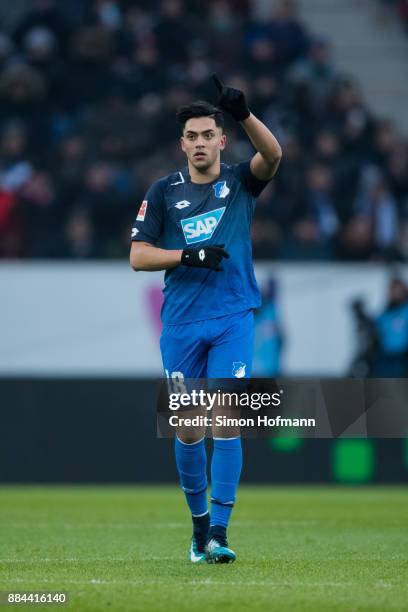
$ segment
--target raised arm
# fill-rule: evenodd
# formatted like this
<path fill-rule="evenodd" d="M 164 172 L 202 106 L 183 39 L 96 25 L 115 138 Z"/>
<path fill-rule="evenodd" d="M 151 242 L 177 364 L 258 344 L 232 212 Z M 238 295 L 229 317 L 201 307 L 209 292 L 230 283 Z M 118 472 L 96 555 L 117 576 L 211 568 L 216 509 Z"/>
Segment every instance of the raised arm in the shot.
<path fill-rule="evenodd" d="M 218 106 L 230 114 L 236 121 L 240 122 L 258 153 L 251 159 L 251 171 L 256 178 L 267 181 L 273 177 L 277 170 L 282 156 L 282 150 L 277 140 L 268 128 L 257 118 L 249 111 L 244 93 L 242 91 L 232 88 L 223 85 L 217 75 L 213 75 L 213 80 L 219 92 Z"/>
<path fill-rule="evenodd" d="M 281 148 L 277 140 L 268 128 L 257 118 L 251 113 L 248 118 L 241 122 L 242 127 L 243 127 L 257 152 L 252 159 L 250 165 L 252 173 L 260 180 L 270 180 L 275 174 L 281 161 L 282 153 Z"/>

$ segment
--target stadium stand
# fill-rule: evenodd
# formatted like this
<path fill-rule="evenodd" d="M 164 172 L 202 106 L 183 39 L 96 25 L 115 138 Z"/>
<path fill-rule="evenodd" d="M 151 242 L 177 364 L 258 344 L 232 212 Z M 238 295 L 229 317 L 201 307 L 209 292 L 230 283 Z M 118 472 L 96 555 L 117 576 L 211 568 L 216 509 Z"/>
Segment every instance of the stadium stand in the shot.
<path fill-rule="evenodd" d="M 290 260 L 404 260 L 408 253 L 408 144 L 390 119 L 376 116 L 363 98 L 358 82 L 341 72 L 333 60 L 330 40 L 308 32 L 292 0 L 279 0 L 268 18 L 258 21 L 251 0 L 218 0 L 205 3 L 194 0 L 139 1 L 113 0 L 58 2 L 51 0 L 37 0 L 20 11 L 20 17 L 0 30 L 0 257 L 5 258 L 119 258 L 128 256 L 130 225 L 146 189 L 153 180 L 186 163 L 178 145 L 178 127 L 174 118 L 176 107 L 195 98 L 216 99 L 208 78 L 215 69 L 228 83 L 245 89 L 252 109 L 278 136 L 285 155 L 277 177 L 259 199 L 253 230 L 254 257 Z M 241 130 L 228 122 L 228 150 L 225 160 L 232 163 L 252 155 Z"/>

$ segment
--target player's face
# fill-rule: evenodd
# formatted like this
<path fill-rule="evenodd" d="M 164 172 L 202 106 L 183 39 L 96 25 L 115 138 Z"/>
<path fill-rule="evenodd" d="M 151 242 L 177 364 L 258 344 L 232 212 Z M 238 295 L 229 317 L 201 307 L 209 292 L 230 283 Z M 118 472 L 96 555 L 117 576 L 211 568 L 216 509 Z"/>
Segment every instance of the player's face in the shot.
<path fill-rule="evenodd" d="M 186 122 L 181 140 L 181 145 L 182 149 L 186 154 L 189 162 L 198 170 L 204 172 L 219 160 L 221 150 L 225 149 L 226 137 L 222 132 L 221 128 L 216 126 L 214 118 L 208 117 L 191 118 Z"/>

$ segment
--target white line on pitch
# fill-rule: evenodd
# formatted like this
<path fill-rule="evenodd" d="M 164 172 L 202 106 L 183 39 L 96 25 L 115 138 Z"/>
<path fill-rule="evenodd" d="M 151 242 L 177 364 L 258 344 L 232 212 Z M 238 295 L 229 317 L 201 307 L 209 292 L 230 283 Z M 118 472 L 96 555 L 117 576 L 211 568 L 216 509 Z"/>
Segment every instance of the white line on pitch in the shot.
<path fill-rule="evenodd" d="M 40 558 L 20 558 L 0 559 L 0 563 L 6 564 L 23 563 L 47 563 L 51 562 L 55 563 L 76 562 L 84 563 L 99 562 L 130 562 L 135 563 L 140 562 L 140 563 L 153 560 L 158 561 L 162 560 L 167 561 L 171 560 L 174 561 L 174 557 L 154 556 L 141 556 L 137 558 L 129 557 L 111 557 L 105 556 L 103 557 L 79 558 L 75 557 L 57 558 L 44 557 Z"/>
<path fill-rule="evenodd" d="M 70 523 L 34 522 L 25 521 L 19 522 L 11 522 L 3 521 L 11 529 L 48 529 L 52 528 L 67 529 L 132 529 L 177 529 L 186 527 L 187 522 L 177 522 L 151 523 L 148 527 L 143 523 L 138 524 L 137 522 L 119 523 Z M 262 522 L 265 526 L 274 527 L 276 526 L 281 527 L 285 526 L 292 527 L 301 527 L 315 525 L 317 521 L 298 520 L 300 521 L 277 520 L 273 521 Z M 260 524 L 255 521 L 247 521 L 235 520 L 233 526 L 240 527 L 256 527 Z"/>
<path fill-rule="evenodd" d="M 335 582 L 331 581 L 327 582 L 287 581 L 276 582 L 272 581 L 221 581 L 208 578 L 199 580 L 180 581 L 179 585 L 209 586 L 260 586 L 276 588 L 285 587 L 336 587 L 343 588 L 356 586 L 356 582 Z M 141 579 L 137 580 L 133 579 L 129 580 L 103 580 L 99 579 L 83 580 L 76 580 L 66 579 L 56 580 L 41 579 L 38 583 L 38 588 L 43 584 L 48 584 L 63 585 L 67 584 L 80 585 L 141 585 L 153 585 L 159 586 L 164 583 L 159 581 Z M 370 585 L 375 588 L 391 588 L 399 585 L 395 585 L 382 581 L 378 581 Z M 9 581 L 8 585 L 18 583 L 33 584 L 33 579 L 16 578 Z"/>

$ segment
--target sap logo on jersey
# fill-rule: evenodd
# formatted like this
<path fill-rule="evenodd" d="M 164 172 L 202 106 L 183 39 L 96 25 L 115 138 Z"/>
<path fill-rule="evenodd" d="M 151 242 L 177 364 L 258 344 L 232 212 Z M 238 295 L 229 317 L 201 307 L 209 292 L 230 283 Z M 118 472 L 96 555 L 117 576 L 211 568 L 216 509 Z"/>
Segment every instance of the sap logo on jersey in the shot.
<path fill-rule="evenodd" d="M 185 239 L 187 244 L 192 244 L 206 240 L 211 238 L 223 215 L 226 207 L 222 207 L 193 217 L 182 220 L 181 223 Z"/>
<path fill-rule="evenodd" d="M 226 183 L 226 181 L 220 181 L 213 185 L 213 188 L 215 192 L 215 196 L 218 198 L 224 198 L 230 193 L 230 189 L 228 187 Z"/>

